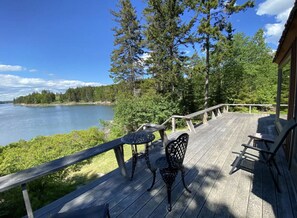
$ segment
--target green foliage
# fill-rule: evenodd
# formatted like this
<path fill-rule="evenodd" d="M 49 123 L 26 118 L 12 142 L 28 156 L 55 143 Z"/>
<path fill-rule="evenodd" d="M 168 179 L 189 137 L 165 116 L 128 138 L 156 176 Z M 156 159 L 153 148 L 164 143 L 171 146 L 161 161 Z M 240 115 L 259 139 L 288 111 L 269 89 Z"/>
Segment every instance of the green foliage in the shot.
<path fill-rule="evenodd" d="M 91 129 L 80 131 L 74 131 L 68 134 L 60 134 L 46 137 L 42 136 L 37 137 L 29 141 L 22 140 L 18 142 L 10 144 L 1 148 L 0 155 L 0 176 L 2 176 L 23 170 L 68 155 L 105 142 L 104 133 L 95 128 L 89 128 Z M 35 210 L 64 195 L 74 190 L 77 184 L 67 180 L 67 177 L 71 172 L 79 170 L 86 162 L 82 162 L 57 172 L 41 178 L 32 182 L 28 183 L 28 188 L 33 209 Z M 19 217 L 25 214 L 25 210 L 21 194 L 20 188 L 15 188 L 0 194 L 0 203 L 1 211 L 0 216 L 15 217 Z"/>
<path fill-rule="evenodd" d="M 139 97 L 135 97 L 121 96 L 118 100 L 115 109 L 115 115 L 114 120 L 115 126 L 120 126 L 122 129 L 122 133 L 135 130 L 142 124 L 147 123 L 162 123 L 167 119 L 173 114 L 179 114 L 179 103 L 172 101 L 168 98 L 155 94 L 157 95 L 144 95 Z"/>
<path fill-rule="evenodd" d="M 235 34 L 232 45 L 230 54 L 226 59 L 222 71 L 222 91 L 221 93 L 225 102 L 232 103 L 275 103 L 277 80 L 277 70 L 276 65 L 272 63 L 273 57 L 273 52 L 267 46 L 264 41 L 264 34 L 263 30 L 259 30 L 252 38 L 244 36 L 243 34 Z"/>
<path fill-rule="evenodd" d="M 205 52 L 205 68 L 204 101 L 204 107 L 207 108 L 209 103 L 209 80 L 211 69 L 221 64 L 222 59 L 225 54 L 225 50 L 224 47 L 228 46 L 228 41 L 231 41 L 233 31 L 232 26 L 228 19 L 233 13 L 237 13 L 249 7 L 253 7 L 253 1 L 249 0 L 241 5 L 237 4 L 236 1 L 230 0 L 231 1 L 219 0 L 211 0 L 207 1 L 201 0 L 186 1 L 192 8 L 193 10 L 197 12 L 199 24 L 197 30 L 198 36 L 196 40 L 201 46 L 201 47 Z"/>
<path fill-rule="evenodd" d="M 22 96 L 18 98 L 13 101 L 15 103 L 35 104 L 47 104 L 55 102 L 55 94 L 49 91 L 45 90 L 44 89 L 41 93 L 33 92 L 34 93 L 27 95 L 29 96 Z"/>
<path fill-rule="evenodd" d="M 187 8 L 186 4 L 180 0 L 177 1 L 173 0 L 157 0 L 159 1 L 149 0 L 145 9 L 144 13 L 147 23 L 144 31 L 146 38 L 146 46 L 149 51 L 149 55 L 146 61 L 148 73 L 154 78 L 156 79 L 157 89 L 158 93 L 171 93 L 171 96 L 174 97 L 179 95 L 180 87 L 182 87 L 183 67 L 187 59 L 185 52 L 180 49 L 189 43 L 190 37 L 190 30 L 194 23 L 194 18 L 188 23 L 182 21 L 182 16 Z"/>
<path fill-rule="evenodd" d="M 142 41 L 141 28 L 137 19 L 135 8 L 132 7 L 130 0 L 119 0 L 119 12 L 113 11 L 111 12 L 115 18 L 115 20 L 120 26 L 113 28 L 114 34 L 114 44 L 115 48 L 112 53 L 111 58 L 111 72 L 110 76 L 113 78 L 114 82 L 127 82 L 127 86 L 132 94 L 134 92 L 136 80 L 143 75 L 143 69 L 142 65 L 141 56 L 143 53 L 143 46 Z"/>
<path fill-rule="evenodd" d="M 290 78 L 291 68 L 290 61 L 288 61 L 282 68 L 282 77 L 281 90 L 280 103 L 283 104 L 288 104 L 289 102 L 289 92 Z"/>

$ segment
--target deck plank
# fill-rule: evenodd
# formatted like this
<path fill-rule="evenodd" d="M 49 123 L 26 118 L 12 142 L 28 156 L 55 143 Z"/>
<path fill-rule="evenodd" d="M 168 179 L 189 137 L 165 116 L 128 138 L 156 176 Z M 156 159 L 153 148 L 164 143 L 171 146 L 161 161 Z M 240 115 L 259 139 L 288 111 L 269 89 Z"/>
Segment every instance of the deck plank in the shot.
<path fill-rule="evenodd" d="M 185 168 L 192 169 L 188 175 L 187 173 L 185 178 L 188 185 L 190 184 L 189 188 L 192 190 L 191 183 L 196 182 L 195 178 L 198 176 L 199 168 L 197 167 L 197 163 L 199 160 L 202 161 L 205 159 L 205 164 L 207 161 L 208 153 L 211 152 L 212 148 L 215 144 L 214 142 L 215 138 L 209 133 L 207 138 L 203 136 L 201 132 L 199 139 L 195 141 L 196 145 L 190 148 L 195 148 L 199 146 L 203 148 L 197 152 L 198 149 L 189 150 L 190 155 L 187 155 L 185 161 Z M 178 199 L 182 197 L 190 198 L 193 192 L 190 194 L 185 191 L 180 179 L 179 177 L 178 179 L 173 187 L 172 194 L 172 199 L 173 211 L 169 214 L 178 214 L 178 211 L 185 209 L 184 205 L 180 206 L 174 204 L 185 201 Z M 159 215 L 161 216 L 166 215 L 167 211 L 165 210 L 167 203 L 166 197 L 162 202 L 151 215 L 152 217 Z M 222 126 L 218 126 L 214 131 L 216 131 L 220 134 L 224 133 L 222 132 Z M 205 131 L 204 130 L 204 134 L 207 134 Z M 205 140 L 200 140 L 203 138 Z"/>
<path fill-rule="evenodd" d="M 239 136 L 238 132 L 242 132 L 243 126 L 246 123 L 241 123 L 241 125 L 230 134 L 224 146 L 221 150 L 221 154 L 216 164 L 219 170 L 219 173 L 217 179 L 213 182 L 215 182 L 206 200 L 207 204 L 203 207 L 201 213 L 200 211 L 199 217 L 207 217 L 214 216 L 218 210 L 222 212 L 226 206 L 226 201 L 222 204 L 223 203 L 219 199 L 222 194 L 222 192 L 228 183 L 227 179 L 224 178 L 226 177 L 223 172 L 224 168 L 223 167 L 226 162 L 226 158 L 231 151 L 231 147 L 230 144 L 234 144 L 234 140 L 235 142 Z M 226 195 L 229 193 L 225 193 L 224 198 L 228 199 Z"/>
<path fill-rule="evenodd" d="M 54 212 L 71 210 L 104 203 L 109 203 L 111 217 L 220 217 L 294 217 L 296 213 L 296 203 L 290 190 L 290 177 L 285 158 L 280 154 L 277 159 L 277 163 L 281 166 L 282 175 L 280 181 L 282 193 L 277 193 L 267 168 L 261 164 L 256 164 L 253 172 L 239 170 L 231 175 L 228 174 L 232 163 L 237 155 L 232 152 L 238 152 L 242 149 L 240 145 L 248 141 L 247 135 L 259 131 L 270 133 L 274 118 L 268 116 L 233 113 L 225 113 L 220 117 L 196 128 L 196 133 L 190 133 L 190 139 L 184 163 L 187 168 L 185 178 L 192 193 L 187 193 L 184 188 L 179 173 L 173 186 L 172 195 L 172 210 L 169 214 L 166 209 L 167 203 L 167 197 L 166 188 L 158 172 L 154 188 L 151 192 L 146 191 L 152 181 L 152 175 L 146 167 L 144 160 L 140 159 L 135 172 L 134 180 L 125 179 L 119 175 L 118 169 L 98 179 L 82 188 L 35 212 L 36 217 L 41 217 Z M 151 158 L 155 159 L 162 154 L 159 146 L 151 151 Z M 129 161 L 126 166 L 129 173 L 132 168 Z"/>

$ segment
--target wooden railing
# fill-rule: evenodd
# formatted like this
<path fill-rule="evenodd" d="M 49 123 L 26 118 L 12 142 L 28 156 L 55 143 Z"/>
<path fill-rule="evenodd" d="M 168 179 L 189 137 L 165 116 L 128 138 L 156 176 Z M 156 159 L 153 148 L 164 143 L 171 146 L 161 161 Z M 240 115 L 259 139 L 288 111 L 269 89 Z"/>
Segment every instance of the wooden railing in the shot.
<path fill-rule="evenodd" d="M 65 168 L 69 166 L 110 150 L 114 150 L 117 162 L 120 169 L 121 174 L 126 177 L 127 173 L 125 166 L 122 149 L 123 144 L 120 138 L 91 148 L 73 154 L 68 156 L 51 161 L 29 169 L 23 170 L 15 173 L 0 177 L 0 192 L 3 192 L 15 187 L 20 186 L 22 187 L 22 192 L 28 218 L 34 217 L 27 189 L 27 183 L 35 180 L 41 177 Z"/>
<path fill-rule="evenodd" d="M 22 186 L 22 192 L 28 217 L 30 218 L 34 217 L 29 196 L 27 189 L 27 183 L 35 180 L 41 177 L 55 172 L 77 163 L 95 156 L 106 152 L 110 150 L 114 150 L 115 155 L 120 171 L 123 176 L 128 178 L 128 174 L 125 165 L 123 153 L 123 143 L 120 138 L 119 138 L 112 141 L 102 144 L 96 146 L 73 154 L 51 161 L 29 169 L 24 170 L 11 174 L 0 177 L 0 192 L 3 192 L 18 186 Z M 163 144 L 167 142 L 167 137 L 165 131 L 165 127 L 161 125 L 149 124 L 141 126 L 141 129 L 148 132 L 152 132 L 159 131 Z"/>
<path fill-rule="evenodd" d="M 190 132 L 194 132 L 195 134 L 195 128 L 193 122 L 193 120 L 200 116 L 200 119 L 204 124 L 207 123 L 209 116 L 211 119 L 215 119 L 217 117 L 222 115 L 222 113 L 225 113 L 229 111 L 229 107 L 248 107 L 249 113 L 252 113 L 252 108 L 254 107 L 275 108 L 275 104 L 220 104 L 215 106 L 202 110 L 186 115 L 173 115 L 165 121 L 162 125 L 166 126 L 171 120 L 172 131 L 174 132 L 176 129 L 176 119 L 180 119 L 185 120 L 185 121 Z M 283 104 L 282 103 L 281 107 L 287 107 L 287 105 Z"/>

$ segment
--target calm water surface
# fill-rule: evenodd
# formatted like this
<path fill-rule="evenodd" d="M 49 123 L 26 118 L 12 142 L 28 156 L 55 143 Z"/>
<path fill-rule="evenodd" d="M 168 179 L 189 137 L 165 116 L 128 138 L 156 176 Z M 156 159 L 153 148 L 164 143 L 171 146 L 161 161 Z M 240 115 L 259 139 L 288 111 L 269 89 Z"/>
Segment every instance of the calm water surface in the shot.
<path fill-rule="evenodd" d="M 99 120 L 112 120 L 114 115 L 113 110 L 111 106 L 87 105 L 63 106 L 36 107 L 16 106 L 12 104 L 0 104 L 0 145 L 6 145 L 12 142 L 18 141 L 21 139 L 28 140 L 40 135 L 50 135 L 60 133 L 67 133 L 73 130 L 77 130 L 86 129 L 93 126 L 100 126 Z"/>

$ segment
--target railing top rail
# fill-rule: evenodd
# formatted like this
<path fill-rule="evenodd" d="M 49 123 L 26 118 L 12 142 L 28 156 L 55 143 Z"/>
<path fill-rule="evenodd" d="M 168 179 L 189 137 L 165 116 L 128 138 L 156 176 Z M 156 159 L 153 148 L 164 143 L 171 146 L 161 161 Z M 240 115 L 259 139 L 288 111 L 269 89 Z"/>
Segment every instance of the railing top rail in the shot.
<path fill-rule="evenodd" d="M 259 106 L 259 107 L 264 106 L 267 107 L 265 106 L 270 106 L 274 107 L 277 105 L 275 104 L 225 104 L 223 105 L 230 106 Z M 280 104 L 280 106 L 288 106 L 288 104 Z"/>
<path fill-rule="evenodd" d="M 192 118 L 196 116 L 201 115 L 208 112 L 219 108 L 225 106 L 224 104 L 218 104 L 220 105 L 216 105 L 203 110 L 198 111 L 187 115 L 186 114 L 185 118 Z"/>
<path fill-rule="evenodd" d="M 203 115 L 203 114 L 214 110 L 220 108 L 224 106 L 250 106 L 267 107 L 274 107 L 277 105 L 273 104 L 219 104 L 214 106 L 213 106 L 206 109 L 201 110 L 187 115 L 173 115 L 170 117 L 164 122 L 161 124 L 163 125 L 167 124 L 172 118 L 191 119 L 196 116 Z M 286 104 L 282 104 L 279 106 L 287 106 Z"/>
<path fill-rule="evenodd" d="M 94 156 L 115 148 L 123 144 L 120 138 L 114 140 L 94 147 L 75 153 L 71 155 L 60 158 L 40 165 L 35 167 L 24 170 L 11 174 L 0 177 L 0 192 L 2 192 L 34 180 L 40 177 L 44 176 L 62 169 L 66 167 L 82 161 L 90 158 Z"/>

